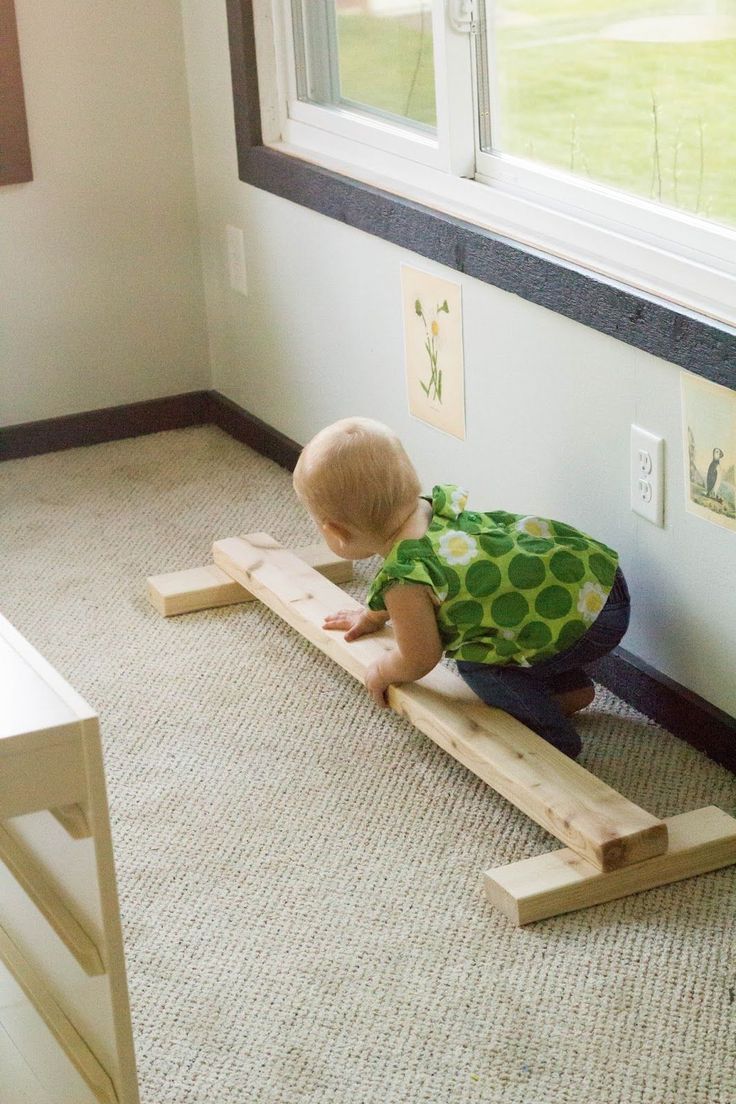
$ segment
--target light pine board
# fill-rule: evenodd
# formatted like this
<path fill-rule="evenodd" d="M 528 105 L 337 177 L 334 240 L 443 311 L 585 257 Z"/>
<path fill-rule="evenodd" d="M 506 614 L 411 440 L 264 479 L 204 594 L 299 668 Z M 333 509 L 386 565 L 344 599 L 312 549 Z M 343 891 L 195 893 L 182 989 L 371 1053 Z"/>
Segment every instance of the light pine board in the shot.
<path fill-rule="evenodd" d="M 548 831 L 601 870 L 610 870 L 660 854 L 667 848 L 667 829 L 663 822 L 633 804 L 503 711 L 487 708 L 457 676 L 440 666 L 419 682 L 389 688 L 388 701 L 394 709 Z M 341 633 L 321 628 L 326 614 L 351 603 L 344 592 L 266 534 L 258 533 L 245 537 L 222 540 L 212 545 L 215 563 L 361 682 L 369 665 L 393 646 L 390 628 L 348 644 Z"/>
<path fill-rule="evenodd" d="M 599 904 L 694 876 L 736 863 L 736 820 L 713 805 L 666 819 L 670 844 L 667 853 L 605 875 L 573 851 L 567 848 L 537 856 L 488 871 L 485 876 L 485 889 L 489 900 L 515 923 L 520 925 Z"/>
<path fill-rule="evenodd" d="M 152 605 L 165 617 L 250 601 L 254 600 L 254 595 L 214 564 L 201 567 L 152 576 L 147 579 L 147 594 Z M 348 582 L 352 577 L 352 562 L 336 556 L 322 542 L 296 549 L 295 555 L 335 583 Z"/>

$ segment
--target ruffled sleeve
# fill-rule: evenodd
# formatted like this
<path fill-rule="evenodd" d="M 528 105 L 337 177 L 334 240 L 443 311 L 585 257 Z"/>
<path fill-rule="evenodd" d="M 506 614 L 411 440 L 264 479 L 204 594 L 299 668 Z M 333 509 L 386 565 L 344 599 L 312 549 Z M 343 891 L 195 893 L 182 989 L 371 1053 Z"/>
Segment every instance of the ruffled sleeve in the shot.
<path fill-rule="evenodd" d="M 455 485 L 449 484 L 447 485 L 438 485 L 433 488 L 431 499 L 433 514 L 454 521 L 465 509 L 468 498 L 468 492 Z"/>
<path fill-rule="evenodd" d="M 439 604 L 446 600 L 448 592 L 448 585 L 443 571 L 427 538 L 402 541 L 394 547 L 371 584 L 366 601 L 369 608 L 373 610 L 386 610 L 385 593 L 390 586 L 398 584 L 416 584 L 428 586 Z"/>

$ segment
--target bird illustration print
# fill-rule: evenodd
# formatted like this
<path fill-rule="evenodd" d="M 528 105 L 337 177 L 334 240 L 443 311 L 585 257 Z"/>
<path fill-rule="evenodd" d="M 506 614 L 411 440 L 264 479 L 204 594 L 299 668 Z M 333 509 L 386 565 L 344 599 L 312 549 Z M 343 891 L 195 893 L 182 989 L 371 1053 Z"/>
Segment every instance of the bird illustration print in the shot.
<path fill-rule="evenodd" d="M 724 456 L 724 452 L 719 448 L 713 448 L 713 458 L 708 468 L 706 479 L 706 497 L 717 497 L 713 494 L 719 473 L 718 469 L 721 460 Z"/>

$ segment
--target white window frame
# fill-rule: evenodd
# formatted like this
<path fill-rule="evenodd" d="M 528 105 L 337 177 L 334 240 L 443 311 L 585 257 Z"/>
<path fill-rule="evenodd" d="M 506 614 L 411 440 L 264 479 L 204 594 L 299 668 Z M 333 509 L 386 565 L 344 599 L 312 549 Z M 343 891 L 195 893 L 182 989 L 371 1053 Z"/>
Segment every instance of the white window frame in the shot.
<path fill-rule="evenodd" d="M 469 5 L 452 0 L 433 0 L 433 34 L 436 70 L 437 138 L 358 112 L 323 107 L 298 101 L 291 39 L 290 0 L 253 0 L 264 143 L 294 157 L 311 162 L 453 216 L 608 281 L 638 290 L 676 307 L 736 327 L 736 231 L 551 169 L 480 150 L 478 98 L 474 98 L 476 49 L 471 35 L 457 30 L 453 17 Z"/>
<path fill-rule="evenodd" d="M 437 125 L 434 133 L 428 128 L 406 124 L 349 106 L 323 106 L 298 99 L 295 55 L 292 46 L 294 32 L 290 0 L 277 0 L 273 5 L 273 26 L 279 70 L 281 94 L 286 100 L 287 108 L 281 119 L 281 137 L 288 146 L 309 148 L 313 140 L 320 141 L 313 131 L 320 131 L 333 136 L 333 150 L 342 138 L 348 143 L 358 142 L 383 152 L 456 175 L 465 175 L 474 173 L 474 128 L 466 106 L 473 102 L 470 63 L 470 44 L 466 36 L 448 36 L 445 32 L 447 18 L 444 0 L 431 0 Z"/>

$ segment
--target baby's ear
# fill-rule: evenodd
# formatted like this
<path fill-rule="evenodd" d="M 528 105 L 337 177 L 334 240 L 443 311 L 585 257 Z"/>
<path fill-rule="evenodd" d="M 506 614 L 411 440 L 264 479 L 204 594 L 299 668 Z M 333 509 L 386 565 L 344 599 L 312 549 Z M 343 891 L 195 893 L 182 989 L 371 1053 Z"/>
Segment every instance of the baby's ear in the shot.
<path fill-rule="evenodd" d="M 350 540 L 352 535 L 349 529 L 338 523 L 327 520 L 322 523 L 321 527 L 326 538 L 342 546 Z"/>

